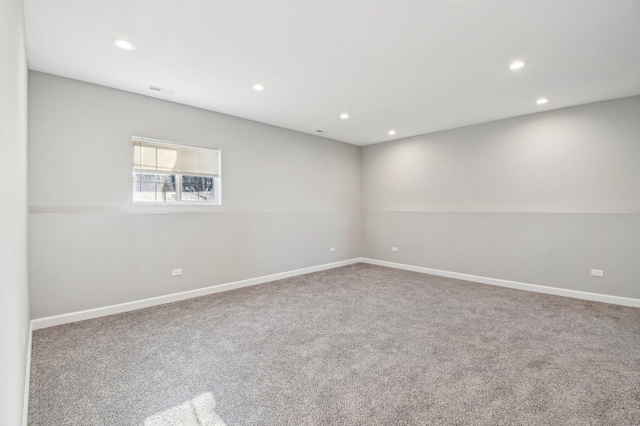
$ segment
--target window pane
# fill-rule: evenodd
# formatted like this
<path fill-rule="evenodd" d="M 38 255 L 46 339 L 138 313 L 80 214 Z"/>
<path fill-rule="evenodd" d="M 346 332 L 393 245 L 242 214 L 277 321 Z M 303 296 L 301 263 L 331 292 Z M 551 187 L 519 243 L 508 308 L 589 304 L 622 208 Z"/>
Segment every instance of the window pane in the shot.
<path fill-rule="evenodd" d="M 205 201 L 210 202 L 214 201 L 214 197 L 213 186 L 202 186 L 199 191 L 199 195 L 202 201 Z"/>
<path fill-rule="evenodd" d="M 175 175 L 144 173 L 134 172 L 133 177 L 133 197 L 135 202 L 176 202 Z"/>
<path fill-rule="evenodd" d="M 184 175 L 182 178 L 182 201 L 197 202 L 210 202 L 214 201 L 214 192 L 213 184 L 214 180 L 212 177 L 192 176 Z"/>

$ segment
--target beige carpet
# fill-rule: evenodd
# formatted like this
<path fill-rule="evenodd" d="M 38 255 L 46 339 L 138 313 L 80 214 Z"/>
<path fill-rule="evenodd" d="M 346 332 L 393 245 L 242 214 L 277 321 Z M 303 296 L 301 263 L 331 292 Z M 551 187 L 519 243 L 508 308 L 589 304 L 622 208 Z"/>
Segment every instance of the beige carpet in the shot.
<path fill-rule="evenodd" d="M 640 425 L 640 309 L 623 307 L 526 292 L 360 264 L 176 303 L 35 331 L 33 339 L 29 419 L 30 425 L 392 425 Z"/>

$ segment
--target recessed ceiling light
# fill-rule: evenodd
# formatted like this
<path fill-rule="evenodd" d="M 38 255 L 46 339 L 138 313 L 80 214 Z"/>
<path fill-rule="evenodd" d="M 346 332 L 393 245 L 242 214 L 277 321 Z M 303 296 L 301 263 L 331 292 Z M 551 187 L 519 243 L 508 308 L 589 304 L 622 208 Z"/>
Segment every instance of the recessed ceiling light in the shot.
<path fill-rule="evenodd" d="M 116 39 L 112 41 L 117 47 L 123 50 L 129 51 L 133 51 L 136 50 L 136 46 L 133 43 L 123 39 Z"/>
<path fill-rule="evenodd" d="M 509 67 L 512 70 L 517 70 L 522 68 L 525 66 L 525 62 L 524 62 L 520 60 L 515 60 L 517 61 L 512 62 Z"/>
<path fill-rule="evenodd" d="M 345 113 L 343 113 L 340 115 L 340 119 L 345 120 L 349 119 L 349 114 Z"/>
<path fill-rule="evenodd" d="M 546 98 L 540 98 L 535 102 L 539 105 L 542 105 L 547 103 L 550 101 Z"/>
<path fill-rule="evenodd" d="M 394 130 L 389 130 L 388 132 L 389 136 L 390 134 L 391 136 L 396 135 L 396 131 Z"/>
<path fill-rule="evenodd" d="M 262 91 L 266 89 L 266 86 L 262 85 L 264 84 L 257 83 L 252 86 L 254 90 L 258 91 Z"/>

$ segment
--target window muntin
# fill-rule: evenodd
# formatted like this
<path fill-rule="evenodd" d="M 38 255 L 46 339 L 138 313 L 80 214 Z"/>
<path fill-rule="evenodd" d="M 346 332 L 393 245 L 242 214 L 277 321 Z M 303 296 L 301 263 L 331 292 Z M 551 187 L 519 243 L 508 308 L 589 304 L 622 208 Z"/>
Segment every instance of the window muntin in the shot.
<path fill-rule="evenodd" d="M 134 137 L 132 141 L 133 157 L 133 203 L 190 204 L 221 204 L 221 182 L 220 169 L 221 155 L 220 150 L 187 146 L 166 142 Z"/>

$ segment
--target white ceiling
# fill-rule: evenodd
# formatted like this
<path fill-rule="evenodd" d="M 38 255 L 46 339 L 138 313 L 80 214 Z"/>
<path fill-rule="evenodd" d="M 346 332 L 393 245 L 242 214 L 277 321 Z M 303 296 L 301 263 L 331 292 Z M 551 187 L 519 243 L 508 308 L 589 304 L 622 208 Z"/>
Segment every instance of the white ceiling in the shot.
<path fill-rule="evenodd" d="M 85 0 L 25 0 L 29 65 L 31 69 L 86 81 L 314 134 L 316 129 L 325 130 L 328 138 L 362 145 L 594 101 L 640 94 L 640 0 Z M 120 37 L 136 43 L 137 51 L 121 51 L 110 42 Z M 172 95 L 156 95 L 146 89 L 150 84 L 177 91 Z M 528 65 L 519 71 L 509 71 L 508 64 L 514 59 L 524 59 Z M 268 87 L 262 93 L 251 89 L 256 81 Z M 551 99 L 547 105 L 537 106 L 535 100 L 543 96 Z M 338 115 L 347 111 L 352 118 L 343 122 Z M 398 130 L 394 137 L 386 135 L 391 128 Z"/>

